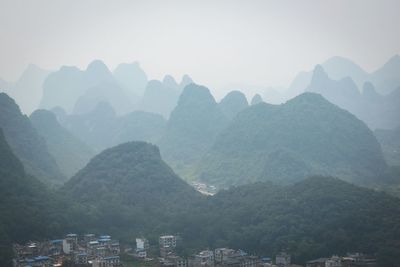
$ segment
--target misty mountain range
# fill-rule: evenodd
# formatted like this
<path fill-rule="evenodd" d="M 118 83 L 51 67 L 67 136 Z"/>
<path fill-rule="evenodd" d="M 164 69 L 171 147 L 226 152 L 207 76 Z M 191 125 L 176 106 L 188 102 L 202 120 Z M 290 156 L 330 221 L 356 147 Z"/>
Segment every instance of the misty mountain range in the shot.
<path fill-rule="evenodd" d="M 83 71 L 73 67 L 62 67 L 59 71 L 48 73 L 33 66 L 29 67 L 20 82 L 13 85 L 3 82 L 8 88 L 7 93 L 0 93 L 0 209 L 10 220 L 0 219 L 0 263 L 9 262 L 11 243 L 58 235 L 63 231 L 110 233 L 120 238 L 142 234 L 154 237 L 164 232 L 181 232 L 189 250 L 209 246 L 234 246 L 240 239 L 242 248 L 257 253 L 266 250 L 276 253 L 288 248 L 297 262 L 329 253 L 344 253 L 353 249 L 375 254 L 389 262 L 395 262 L 400 234 L 396 227 L 399 221 L 400 170 L 399 99 L 400 89 L 387 89 L 390 83 L 376 78 L 375 83 L 366 80 L 369 76 L 359 70 L 341 78 L 342 73 L 336 71 L 332 62 L 316 66 L 304 88 L 282 104 L 270 104 L 267 97 L 255 94 L 249 102 L 245 94 L 238 90 L 230 91 L 221 101 L 216 101 L 209 88 L 195 83 L 186 74 L 179 83 L 169 74 L 161 81 L 149 80 L 138 64 L 120 64 L 113 73 L 100 61 L 94 61 Z M 219 192 L 214 196 L 206 198 L 187 183 L 193 181 L 215 186 Z M 38 105 L 25 105 L 24 90 L 32 90 L 32 100 Z M 27 110 L 34 110 L 29 117 L 20 111 L 19 103 Z M 388 91 L 386 95 L 379 93 L 376 84 Z M 391 77 L 380 71 L 372 77 Z M 43 95 L 39 98 L 41 84 L 43 82 Z M 381 69 L 390 69 L 392 62 Z M 332 238 L 321 238 L 325 234 Z M 51 212 L 50 218 L 44 211 Z"/>
<path fill-rule="evenodd" d="M 99 102 L 108 101 L 119 116 L 135 110 L 140 110 L 160 114 L 167 118 L 176 105 L 180 94 L 185 86 L 194 81 L 186 74 L 178 84 L 171 75 L 166 75 L 162 81 L 150 80 L 137 62 L 129 64 L 123 63 L 117 66 L 112 73 L 101 60 L 95 60 L 89 64 L 85 71 L 75 67 L 63 66 L 57 71 L 50 72 L 30 64 L 17 82 L 11 83 L 4 81 L 0 81 L 0 89 L 6 92 L 15 99 L 24 113 L 29 114 L 38 108 L 49 109 L 56 107 L 61 107 L 69 114 L 82 114 L 90 112 Z M 321 94 L 333 103 L 348 110 L 367 123 L 371 129 L 382 128 L 395 128 L 399 126 L 396 116 L 398 112 L 400 75 L 400 56 L 396 55 L 380 68 L 372 73 L 366 72 L 359 66 L 348 59 L 341 57 L 334 57 L 324 62 L 312 71 L 299 73 L 287 89 L 279 92 L 272 88 L 264 89 L 263 96 L 255 95 L 250 103 L 257 103 L 263 100 L 268 103 L 275 104 L 282 103 L 306 91 L 317 92 Z"/>

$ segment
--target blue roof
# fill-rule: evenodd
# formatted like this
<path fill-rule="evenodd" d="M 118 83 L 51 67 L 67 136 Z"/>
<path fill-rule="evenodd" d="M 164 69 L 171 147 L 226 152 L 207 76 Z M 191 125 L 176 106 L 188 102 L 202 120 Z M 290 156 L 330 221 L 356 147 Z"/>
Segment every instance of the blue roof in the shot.
<path fill-rule="evenodd" d="M 102 238 L 97 240 L 100 242 L 108 242 L 112 240 L 108 238 L 107 238 Z"/>
<path fill-rule="evenodd" d="M 55 244 L 56 243 L 62 243 L 63 241 L 63 239 L 58 239 L 54 240 L 51 240 L 51 243 Z"/>
<path fill-rule="evenodd" d="M 77 256 L 87 256 L 89 254 L 85 253 L 81 253 L 77 254 Z"/>
<path fill-rule="evenodd" d="M 262 261 L 269 261 L 272 259 L 269 257 L 262 257 Z"/>
<path fill-rule="evenodd" d="M 45 256 L 38 256 L 33 258 L 35 259 L 33 260 L 38 261 L 49 260 L 49 257 Z"/>
<path fill-rule="evenodd" d="M 103 235 L 98 238 L 103 239 L 109 239 L 112 237 L 108 235 Z"/>
<path fill-rule="evenodd" d="M 109 257 L 105 257 L 104 260 L 114 259 L 118 259 L 121 257 L 117 256 L 111 256 Z"/>

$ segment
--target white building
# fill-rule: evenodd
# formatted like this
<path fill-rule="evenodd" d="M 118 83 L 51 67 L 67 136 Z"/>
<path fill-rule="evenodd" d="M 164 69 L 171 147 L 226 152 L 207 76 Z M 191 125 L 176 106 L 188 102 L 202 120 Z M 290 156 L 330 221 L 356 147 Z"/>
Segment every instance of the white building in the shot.
<path fill-rule="evenodd" d="M 136 238 L 136 249 L 139 250 L 147 250 L 149 246 L 149 243 L 147 239 L 143 238 Z"/>
<path fill-rule="evenodd" d="M 176 247 L 176 243 L 177 239 L 176 236 L 170 235 L 159 236 L 159 243 L 160 247 L 165 248 L 172 248 Z"/>
<path fill-rule="evenodd" d="M 275 264 L 280 267 L 286 267 L 290 265 L 291 263 L 291 256 L 288 254 L 284 252 L 282 252 L 276 255 L 276 259 Z"/>

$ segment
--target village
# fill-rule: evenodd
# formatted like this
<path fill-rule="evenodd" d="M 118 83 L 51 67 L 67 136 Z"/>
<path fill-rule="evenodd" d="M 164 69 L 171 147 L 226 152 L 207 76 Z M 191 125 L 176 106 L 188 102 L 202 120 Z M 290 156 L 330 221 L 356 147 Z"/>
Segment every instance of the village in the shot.
<path fill-rule="evenodd" d="M 13 245 L 15 257 L 13 261 L 14 267 L 60 267 L 64 266 L 71 267 L 128 267 L 132 266 L 177 267 L 304 267 L 292 263 L 290 254 L 283 252 L 278 253 L 275 257 L 251 255 L 240 249 L 222 248 L 201 251 L 188 257 L 179 256 L 176 249 L 184 241 L 177 235 L 163 235 L 159 237 L 158 244 L 155 245 L 157 253 L 152 250 L 148 240 L 144 238 L 135 238 L 136 246 L 120 245 L 119 241 L 113 239 L 108 235 L 97 236 L 93 234 L 86 234 L 82 236 L 75 234 L 67 234 L 64 238 L 37 242 L 29 242 L 23 245 L 17 244 Z M 332 256 L 328 258 L 320 258 L 308 261 L 305 267 L 377 267 L 376 259 L 360 253 L 350 253 L 344 256 Z"/>

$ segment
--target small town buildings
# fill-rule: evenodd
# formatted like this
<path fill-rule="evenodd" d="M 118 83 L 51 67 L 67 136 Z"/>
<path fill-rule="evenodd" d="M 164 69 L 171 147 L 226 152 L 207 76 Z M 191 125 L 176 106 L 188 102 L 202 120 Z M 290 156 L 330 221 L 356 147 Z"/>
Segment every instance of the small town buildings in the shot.
<path fill-rule="evenodd" d="M 201 251 L 200 253 L 193 255 L 188 259 L 188 266 L 191 267 L 214 267 L 214 252 L 210 250 L 204 250 L 206 251 Z"/>
<path fill-rule="evenodd" d="M 220 264 L 225 261 L 230 257 L 235 254 L 235 250 L 227 248 L 219 248 L 215 249 L 215 262 L 218 264 Z"/>
<path fill-rule="evenodd" d="M 245 252 L 241 250 L 235 250 L 227 248 L 219 248 L 215 250 L 215 265 L 218 267 L 256 267 L 261 266 L 261 260 L 256 256 L 250 256 Z"/>
<path fill-rule="evenodd" d="M 94 241 L 96 240 L 96 236 L 93 234 L 85 234 L 84 237 L 83 241 L 86 243 L 91 242 L 89 241 Z"/>
<path fill-rule="evenodd" d="M 291 264 L 291 256 L 285 252 L 282 252 L 276 255 L 276 257 L 275 264 L 279 267 L 289 267 Z"/>
<path fill-rule="evenodd" d="M 355 253 L 353 254 L 348 254 L 348 255 L 344 257 L 340 257 L 335 255 L 329 258 L 321 258 L 313 260 L 307 262 L 307 267 L 376 267 L 377 265 L 376 259 L 372 257 L 365 255 L 361 253 Z"/>
<path fill-rule="evenodd" d="M 166 267 L 187 267 L 187 260 L 179 256 L 175 255 L 170 255 L 165 258 L 164 258 L 160 261 L 160 265 Z"/>
<path fill-rule="evenodd" d="M 165 247 L 163 248 L 170 247 L 176 247 L 177 243 L 177 237 L 172 235 L 164 235 L 159 237 L 159 243 L 160 247 Z"/>
<path fill-rule="evenodd" d="M 24 267 L 28 266 L 35 267 L 49 267 L 62 266 L 63 263 L 74 264 L 77 266 L 92 266 L 93 263 L 100 267 L 120 267 L 119 257 L 120 249 L 119 241 L 111 240 L 110 236 L 104 236 L 98 239 L 92 236 L 85 235 L 80 240 L 77 234 L 67 234 L 64 239 L 57 239 L 49 241 L 35 242 L 30 242 L 24 245 L 14 244 L 13 246 L 15 257 L 13 260 L 13 267 Z"/>
<path fill-rule="evenodd" d="M 80 252 L 82 253 L 77 253 L 75 254 L 75 258 L 74 262 L 77 264 L 87 264 L 88 262 L 88 254 L 85 252 Z"/>
<path fill-rule="evenodd" d="M 136 256 L 139 258 L 146 258 L 147 256 L 147 251 L 149 247 L 149 243 L 147 239 L 143 238 L 136 238 Z"/>
<path fill-rule="evenodd" d="M 97 258 L 93 261 L 92 266 L 93 267 L 120 267 L 120 257 L 118 256 L 110 256 L 112 257 Z"/>
<path fill-rule="evenodd" d="M 136 249 L 141 250 L 148 250 L 149 246 L 149 241 L 147 239 L 143 238 L 136 238 Z"/>
<path fill-rule="evenodd" d="M 63 251 L 63 239 L 58 239 L 56 240 L 51 240 L 50 242 L 49 253 L 51 256 L 55 256 L 60 255 Z"/>

